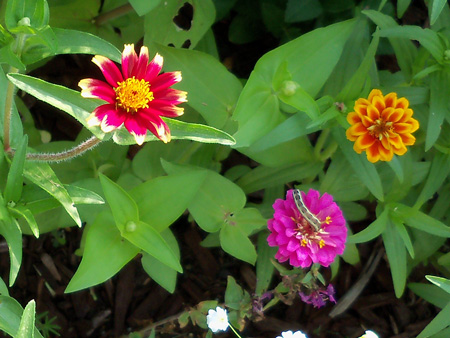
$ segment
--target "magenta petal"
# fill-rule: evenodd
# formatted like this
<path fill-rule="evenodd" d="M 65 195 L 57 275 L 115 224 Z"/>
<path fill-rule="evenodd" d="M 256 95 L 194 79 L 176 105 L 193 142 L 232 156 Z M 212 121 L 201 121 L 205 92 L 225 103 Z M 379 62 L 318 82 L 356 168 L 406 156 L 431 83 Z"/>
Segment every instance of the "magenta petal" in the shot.
<path fill-rule="evenodd" d="M 148 48 L 144 46 L 142 46 L 140 50 L 139 57 L 139 58 L 135 67 L 132 75 L 136 77 L 138 79 L 144 79 L 147 71 L 147 67 L 149 62 L 149 55 Z"/>
<path fill-rule="evenodd" d="M 124 125 L 125 123 L 125 128 L 133 135 L 138 145 L 142 145 L 145 139 L 147 129 L 144 123 L 146 121 L 141 118 L 140 118 L 136 115 L 132 116 L 130 116 L 125 120 Z"/>
<path fill-rule="evenodd" d="M 99 67 L 108 83 L 115 88 L 116 86 L 117 88 L 118 83 L 123 81 L 123 78 L 121 73 L 117 66 L 112 61 L 105 57 L 100 55 L 97 55 L 91 60 Z"/>
<path fill-rule="evenodd" d="M 101 122 L 108 114 L 113 113 L 116 109 L 115 110 L 115 105 L 111 104 L 103 104 L 105 105 L 101 105 L 94 109 L 93 113 L 94 113 L 97 119 Z"/>
<path fill-rule="evenodd" d="M 152 61 L 148 64 L 146 73 L 144 79 L 146 81 L 150 83 L 154 80 L 161 71 L 162 69 L 163 63 L 163 59 L 161 55 L 157 54 L 156 54 Z"/>
<path fill-rule="evenodd" d="M 174 89 L 170 88 L 167 88 L 154 93 L 155 102 L 157 100 L 166 104 L 179 104 L 185 102 L 187 102 L 187 92 Z"/>
<path fill-rule="evenodd" d="M 115 103 L 115 98 L 116 94 L 113 88 L 106 83 L 100 80 L 87 78 L 89 79 L 84 79 L 80 81 L 78 85 L 82 88 L 81 95 L 86 98 L 98 98 L 108 102 L 109 103 Z"/>
<path fill-rule="evenodd" d="M 111 110 L 110 109 L 102 120 L 101 127 L 102 131 L 106 132 L 110 132 L 120 127 L 123 123 L 126 117 L 126 113 L 121 112 L 115 109 Z"/>
<path fill-rule="evenodd" d="M 157 91 L 163 90 L 181 81 L 182 77 L 181 76 L 181 72 L 170 72 L 159 75 L 151 82 L 151 89 L 155 94 L 155 96 Z"/>
<path fill-rule="evenodd" d="M 128 78 L 132 77 L 134 65 L 137 64 L 138 60 L 133 44 L 126 44 L 123 51 L 122 56 L 122 71 L 125 78 L 125 79 Z"/>
<path fill-rule="evenodd" d="M 155 116 L 176 117 L 177 117 L 183 114 L 184 110 L 183 108 L 172 105 L 155 105 L 153 101 L 152 101 L 149 108 L 142 109 L 142 113 L 146 115 Z"/>

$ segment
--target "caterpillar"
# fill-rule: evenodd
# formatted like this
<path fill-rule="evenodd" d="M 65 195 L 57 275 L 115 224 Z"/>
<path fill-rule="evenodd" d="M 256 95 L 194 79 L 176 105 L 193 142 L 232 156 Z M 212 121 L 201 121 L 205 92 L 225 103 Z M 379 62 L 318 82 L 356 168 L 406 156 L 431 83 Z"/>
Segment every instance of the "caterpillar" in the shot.
<path fill-rule="evenodd" d="M 292 194 L 296 205 L 298 209 L 301 214 L 306 220 L 314 229 L 315 231 L 319 231 L 321 227 L 321 222 L 314 214 L 310 212 L 303 201 L 301 193 L 299 189 L 293 189 L 293 190 Z"/>

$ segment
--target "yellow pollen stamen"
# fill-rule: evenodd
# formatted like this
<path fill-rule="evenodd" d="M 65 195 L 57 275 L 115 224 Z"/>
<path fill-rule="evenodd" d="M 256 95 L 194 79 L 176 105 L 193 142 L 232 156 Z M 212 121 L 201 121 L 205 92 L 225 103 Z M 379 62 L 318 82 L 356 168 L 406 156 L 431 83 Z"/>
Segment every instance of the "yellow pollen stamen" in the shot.
<path fill-rule="evenodd" d="M 148 108 L 148 103 L 154 99 L 152 90 L 150 92 L 150 84 L 143 79 L 139 80 L 134 77 L 126 79 L 126 80 L 117 84 L 119 85 L 115 88 L 117 105 L 121 107 L 125 111 L 133 113 L 137 112 L 139 109 Z"/>
<path fill-rule="evenodd" d="M 322 248 L 325 246 L 325 242 L 322 238 L 319 242 L 319 247 Z"/>
<path fill-rule="evenodd" d="M 307 240 L 306 239 L 302 239 L 301 241 L 301 245 L 302 247 L 306 247 L 307 245 Z"/>
<path fill-rule="evenodd" d="M 331 217 L 329 216 L 327 216 L 324 222 L 324 223 L 329 224 L 332 222 Z"/>
<path fill-rule="evenodd" d="M 380 141 L 384 138 L 382 137 L 389 138 L 389 132 L 392 131 L 393 127 L 393 123 L 390 121 L 384 121 L 381 117 L 374 122 L 374 124 L 367 128 L 367 129 L 372 136 L 377 137 Z"/>

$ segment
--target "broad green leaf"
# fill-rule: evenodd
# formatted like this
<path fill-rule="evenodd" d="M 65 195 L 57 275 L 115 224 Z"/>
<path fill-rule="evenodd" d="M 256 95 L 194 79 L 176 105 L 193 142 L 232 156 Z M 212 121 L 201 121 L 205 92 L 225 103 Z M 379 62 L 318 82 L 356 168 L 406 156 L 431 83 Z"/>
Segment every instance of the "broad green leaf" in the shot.
<path fill-rule="evenodd" d="M 408 286 L 413 292 L 423 299 L 437 307 L 441 308 L 441 309 L 445 307 L 450 301 L 450 295 L 442 289 L 437 286 L 423 283 L 409 283 Z"/>
<path fill-rule="evenodd" d="M 437 333 L 446 328 L 450 325 L 450 301 L 439 313 L 424 329 L 417 337 L 418 338 L 422 338 L 429 337 Z"/>
<path fill-rule="evenodd" d="M 121 53 L 115 46 L 95 35 L 85 32 L 68 29 L 56 28 L 52 28 L 55 35 L 57 45 L 56 54 L 94 54 L 102 55 L 118 63 L 121 63 Z"/>
<path fill-rule="evenodd" d="M 368 227 L 356 234 L 349 236 L 347 240 L 348 243 L 362 243 L 367 242 L 375 238 L 385 231 L 386 227 L 388 224 L 389 210 L 385 209 L 377 218 L 374 222 L 371 223 Z"/>
<path fill-rule="evenodd" d="M 197 171 L 206 172 L 206 176 L 200 188 L 189 205 L 189 211 L 199 226 L 204 230 L 208 232 L 214 232 L 220 230 L 224 223 L 224 219 L 230 215 L 240 210 L 244 207 L 246 200 L 246 196 L 239 186 L 215 172 L 201 168 L 176 165 L 166 162 L 162 164 L 168 175 L 189 171 Z"/>
<path fill-rule="evenodd" d="M 129 0 L 129 2 L 133 7 L 133 9 L 137 12 L 139 16 L 142 16 L 146 14 L 150 11 L 157 7 L 161 2 L 161 0 L 147 1 L 149 0 Z"/>
<path fill-rule="evenodd" d="M 351 222 L 360 221 L 361 221 L 367 218 L 367 209 L 362 205 L 358 203 L 354 202 L 347 202 L 339 201 L 339 205 L 343 213 L 346 220 Z M 318 189 L 321 191 L 325 191 L 327 190 Z M 332 194 L 334 199 L 336 200 L 334 195 Z"/>
<path fill-rule="evenodd" d="M 35 324 L 36 304 L 34 300 L 31 300 L 26 306 L 23 312 L 19 327 L 17 334 L 13 337 L 18 338 L 34 338 Z"/>
<path fill-rule="evenodd" d="M 23 181 L 23 172 L 28 141 L 27 135 L 24 135 L 21 143 L 14 155 L 11 165 L 4 193 L 4 197 L 7 203 L 11 201 L 17 202 L 20 198 L 22 193 Z"/>
<path fill-rule="evenodd" d="M 393 48 L 399 65 L 401 69 L 405 76 L 406 80 L 410 80 L 414 72 L 413 69 L 417 54 L 417 49 L 412 42 L 412 41 L 400 38 L 388 37 L 389 41 Z M 398 27 L 397 22 L 391 17 L 380 12 L 373 10 L 363 10 L 362 13 L 369 17 L 374 23 L 382 29 L 385 29 L 393 27 Z"/>
<path fill-rule="evenodd" d="M 82 97 L 80 92 L 58 85 L 53 84 L 33 77 L 21 74 L 8 74 L 8 77 L 17 87 L 31 95 L 51 105 L 64 111 L 76 119 L 86 128 L 91 131 L 94 135 L 100 139 L 104 139 L 105 135 L 98 126 L 89 127 L 86 120 L 90 114 L 102 101 L 94 99 L 87 99 Z"/>
<path fill-rule="evenodd" d="M 158 260 L 152 256 L 144 252 L 142 255 L 142 265 L 147 274 L 170 293 L 173 293 L 175 290 L 177 275 L 177 271 L 173 269 L 162 263 Z M 168 229 L 161 233 L 161 234 L 176 255 L 179 260 L 180 254 L 178 244 L 172 232 Z"/>
<path fill-rule="evenodd" d="M 138 208 L 136 203 L 127 192 L 126 192 L 118 185 L 105 176 L 100 174 L 100 181 L 107 201 L 111 209 L 116 225 L 122 234 L 129 224 L 135 223 L 139 221 L 139 213 Z"/>
<path fill-rule="evenodd" d="M 287 63 L 287 69 L 296 83 L 312 97 L 316 96 L 330 75 L 339 58 L 348 37 L 355 21 L 346 21 L 323 28 L 316 29 L 271 51 L 259 59 L 239 98 L 233 117 L 239 124 L 239 130 L 235 135 L 238 147 L 247 147 L 270 131 L 285 119 L 279 110 L 278 98 L 272 87 L 273 78 L 277 70 L 282 63 Z"/>
<path fill-rule="evenodd" d="M 388 162 L 388 164 L 391 168 L 397 177 L 400 183 L 403 183 L 404 179 L 404 170 L 402 166 L 402 163 L 400 162 L 398 157 L 394 156 L 392 160 Z"/>
<path fill-rule="evenodd" d="M 432 3 L 430 18 L 430 24 L 433 25 L 436 21 L 444 8 L 447 2 L 446 0 L 432 0 L 431 5 Z"/>
<path fill-rule="evenodd" d="M 406 281 L 407 273 L 407 269 L 406 250 L 402 239 L 392 224 L 389 221 L 386 227 L 382 234 L 384 244 L 389 262 L 392 277 L 393 281 L 395 294 L 397 298 L 400 298 L 404 291 Z"/>
<path fill-rule="evenodd" d="M 415 203 L 414 208 L 418 209 L 429 199 L 432 197 L 441 186 L 448 176 L 450 172 L 450 154 L 444 154 L 440 152 L 436 152 L 433 157 L 430 172 L 423 188 Z"/>
<path fill-rule="evenodd" d="M 39 228 L 32 212 L 28 209 L 20 205 L 17 205 L 13 208 L 9 208 L 8 206 L 8 210 L 12 213 L 11 214 L 17 217 L 23 217 L 27 222 L 35 237 L 39 239 Z"/>
<path fill-rule="evenodd" d="M 164 71 L 182 71 L 183 80 L 176 87 L 188 92 L 188 100 L 187 104 L 200 113 L 207 123 L 207 124 L 217 128 L 223 128 L 233 112 L 242 89 L 242 84 L 225 66 L 212 56 L 198 51 L 185 49 L 176 49 L 160 45 L 156 45 L 156 49 L 164 58 Z"/>
<path fill-rule="evenodd" d="M 210 126 L 199 124 L 183 122 L 183 121 L 166 118 L 161 118 L 166 122 L 170 130 L 172 139 L 183 139 L 206 143 L 214 143 L 226 145 L 234 145 L 235 142 L 234 138 L 225 132 Z M 135 138 L 124 128 L 121 128 L 113 133 L 113 138 L 114 142 L 120 145 L 127 145 L 136 144 Z M 155 136 L 148 131 L 144 142 L 153 141 L 161 141 Z"/>
<path fill-rule="evenodd" d="M 360 257 L 356 244 L 347 241 L 345 247 L 344 253 L 342 255 L 342 259 L 347 263 L 353 265 L 355 265 L 360 262 Z M 346 224 L 349 236 L 353 235 L 352 231 L 348 226 L 348 224 Z M 336 259 L 333 263 L 333 265 L 337 265 L 337 268 L 339 268 L 339 259 Z M 332 273 L 334 277 L 337 272 L 337 271 Z"/>
<path fill-rule="evenodd" d="M 258 234 L 257 250 L 256 273 L 256 289 L 255 291 L 256 295 L 260 296 L 269 289 L 270 283 L 273 275 L 274 267 L 272 263 L 270 262 L 270 258 L 274 257 L 277 251 L 277 247 L 270 247 L 267 242 L 268 235 L 267 231 L 263 231 Z"/>
<path fill-rule="evenodd" d="M 20 25 L 27 25 L 24 23 L 19 23 L 23 18 L 27 17 L 29 20 L 29 25 L 34 28 L 41 28 L 48 24 L 49 16 L 49 10 L 48 6 L 47 1 L 43 0 L 12 0 L 7 2 L 6 1 L 5 19 L 6 27 L 10 30 Z"/>
<path fill-rule="evenodd" d="M 437 32 L 427 28 L 424 29 L 418 26 L 403 25 L 405 26 L 401 26 L 383 29 L 379 32 L 381 37 L 396 38 L 401 38 L 419 41 L 419 42 L 439 63 L 443 62 L 444 58 L 444 52 L 445 48 Z"/>
<path fill-rule="evenodd" d="M 425 142 L 425 151 L 428 151 L 432 147 L 439 137 L 445 117 L 450 115 L 450 111 L 448 105 L 448 101 L 445 95 L 442 95 L 442 88 L 446 88 L 450 87 L 449 73 L 442 71 L 439 72 L 435 72 L 429 76 L 430 78 L 430 99 L 429 103 L 430 107 Z"/>
<path fill-rule="evenodd" d="M 102 32 L 101 27 L 97 27 L 94 20 L 99 13 L 99 10 L 101 6 L 101 0 L 92 0 L 88 1 L 78 0 L 72 0 L 70 1 L 64 1 L 57 4 L 53 4 L 51 10 L 50 26 L 53 27 L 76 29 L 82 31 L 90 31 L 97 34 Z"/>
<path fill-rule="evenodd" d="M 397 214 L 404 223 L 409 226 L 431 234 L 436 236 L 443 237 L 450 237 L 450 227 L 443 223 L 414 208 L 412 208 L 402 204 L 395 204 L 392 208 L 392 212 Z"/>
<path fill-rule="evenodd" d="M 426 275 L 425 277 L 431 282 L 445 291 L 449 294 L 450 294 L 450 280 L 445 278 L 441 277 Z"/>
<path fill-rule="evenodd" d="M 397 16 L 401 19 L 409 6 L 411 2 L 411 0 L 397 0 Z"/>
<path fill-rule="evenodd" d="M 63 207 L 80 228 L 82 225 L 78 212 L 71 197 L 56 175 L 47 163 L 39 162 L 30 162 L 26 161 L 24 168 L 24 176 L 29 180 L 47 192 L 60 202 Z"/>
<path fill-rule="evenodd" d="M 0 295 L 9 296 L 9 292 L 7 287 L 3 279 L 0 276 Z"/>
<path fill-rule="evenodd" d="M 379 41 L 379 36 L 376 31 L 372 40 L 369 46 L 362 62 L 357 70 L 346 84 L 342 90 L 337 96 L 336 100 L 340 102 L 345 102 L 349 100 L 354 99 L 358 97 L 362 91 L 368 80 L 368 76 L 370 69 L 374 66 L 375 60 L 375 55 L 378 47 Z"/>
<path fill-rule="evenodd" d="M 122 236 L 130 242 L 139 248 L 168 266 L 169 267 L 181 273 L 182 269 L 177 256 L 157 230 L 147 223 L 140 221 L 132 222 L 128 223 L 122 232 Z"/>
<path fill-rule="evenodd" d="M 259 166 L 241 177 L 236 183 L 243 189 L 246 194 L 267 188 L 293 181 L 299 181 L 308 177 L 314 177 L 323 169 L 323 162 L 303 162 L 301 163 L 297 163 L 286 165 L 276 168 L 272 168 L 264 166 Z"/>
<path fill-rule="evenodd" d="M 207 172 L 198 170 L 187 170 L 187 171 L 156 178 L 146 182 L 133 189 L 130 194 L 135 201 L 138 207 L 141 220 L 147 223 L 160 232 L 168 227 L 186 210 L 188 206 L 195 197 L 199 188 L 207 176 Z"/>
<path fill-rule="evenodd" d="M 308 21 L 316 18 L 322 14 L 323 10 L 322 5 L 320 2 L 313 0 L 288 0 L 286 7 L 285 16 L 285 22 L 287 23 Z"/>
<path fill-rule="evenodd" d="M 187 0 L 182 2 L 176 1 L 166 1 L 149 12 L 145 17 L 145 28 L 144 45 L 148 45 L 152 42 L 156 42 L 165 45 L 172 45 L 178 48 L 185 47 L 194 48 L 199 41 L 214 22 L 215 18 L 215 8 L 212 0 Z M 192 7 L 193 14 L 192 19 L 188 25 L 182 24 L 175 19 L 180 16 L 180 9 L 185 6 L 187 11 Z M 186 41 L 190 43 L 186 46 Z"/>
<path fill-rule="evenodd" d="M 383 189 L 380 177 L 374 165 L 367 160 L 365 154 L 357 154 L 354 150 L 350 141 L 346 139 L 344 131 L 341 127 L 332 128 L 332 134 L 334 138 L 338 143 L 347 160 L 360 180 L 364 183 L 369 190 L 378 200 L 383 201 L 384 197 Z"/>
<path fill-rule="evenodd" d="M 227 279 L 227 285 L 225 293 L 225 304 L 230 308 L 234 310 L 238 310 L 240 309 L 240 305 L 243 299 L 244 293 L 243 289 L 237 284 L 235 280 L 232 276 L 228 276 Z"/>
<path fill-rule="evenodd" d="M 21 321 L 22 316 L 24 311 L 22 307 L 15 299 L 8 296 L 2 295 L 0 298 L 0 329 L 4 332 L 13 337 L 16 337 Z M 34 327 L 34 337 L 39 338 L 43 338 L 43 337 L 38 330 Z"/>
<path fill-rule="evenodd" d="M 113 216 L 108 212 L 104 212 L 98 215 L 94 223 L 86 230 L 87 232 L 83 256 L 80 264 L 75 274 L 72 278 L 65 291 L 66 293 L 78 291 L 102 283 L 113 276 L 127 263 L 139 253 L 140 249 L 135 246 L 123 238 L 120 233 L 115 224 Z"/>

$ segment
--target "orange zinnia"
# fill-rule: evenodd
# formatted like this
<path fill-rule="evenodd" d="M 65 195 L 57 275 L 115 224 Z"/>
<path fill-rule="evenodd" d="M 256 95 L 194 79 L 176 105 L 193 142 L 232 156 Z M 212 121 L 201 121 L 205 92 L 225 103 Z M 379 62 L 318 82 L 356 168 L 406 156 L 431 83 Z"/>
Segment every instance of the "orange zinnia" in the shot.
<path fill-rule="evenodd" d="M 368 99 L 360 98 L 355 102 L 354 111 L 348 114 L 347 119 L 351 126 L 346 130 L 346 135 L 349 140 L 354 142 L 354 150 L 358 153 L 366 151 L 367 158 L 370 162 L 374 163 L 378 161 L 388 161 L 392 160 L 394 154 L 403 155 L 407 150 L 406 146 L 415 144 L 415 137 L 411 134 L 419 128 L 419 124 L 417 120 L 412 117 L 413 111 L 409 106 L 409 101 L 405 98 L 397 98 L 397 94 L 394 92 L 384 96 L 381 91 L 377 89 L 373 89 L 369 95 Z"/>

